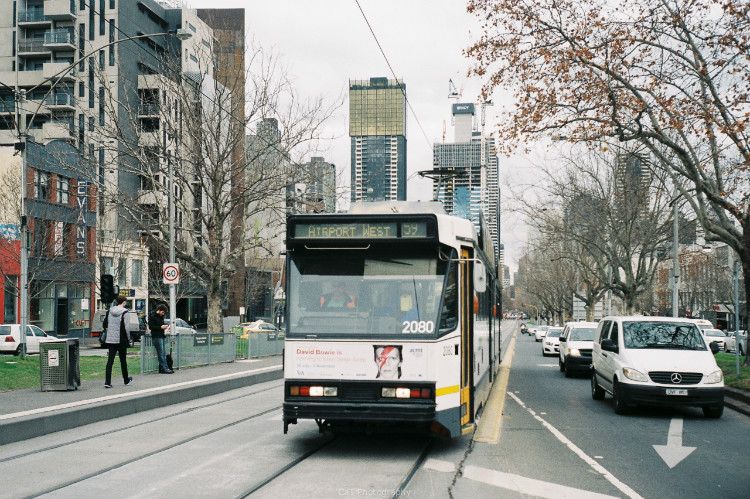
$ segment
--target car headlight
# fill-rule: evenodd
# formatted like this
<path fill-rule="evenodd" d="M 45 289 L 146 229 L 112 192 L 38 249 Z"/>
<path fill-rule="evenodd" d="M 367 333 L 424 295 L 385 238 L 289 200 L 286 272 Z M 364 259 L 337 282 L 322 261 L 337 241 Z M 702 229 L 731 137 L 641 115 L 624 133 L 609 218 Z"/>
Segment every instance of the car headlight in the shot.
<path fill-rule="evenodd" d="M 647 377 L 639 371 L 632 368 L 625 367 L 623 370 L 623 374 L 629 379 L 635 381 L 641 382 L 645 382 L 649 381 Z"/>
<path fill-rule="evenodd" d="M 575 348 L 571 348 L 570 350 L 569 348 L 568 354 L 572 356 L 576 356 L 576 357 L 580 356 L 580 352 L 579 349 Z"/>
<path fill-rule="evenodd" d="M 714 384 L 719 383 L 723 381 L 723 373 L 720 369 L 711 373 L 707 376 L 706 377 L 704 381 L 704 384 Z"/>

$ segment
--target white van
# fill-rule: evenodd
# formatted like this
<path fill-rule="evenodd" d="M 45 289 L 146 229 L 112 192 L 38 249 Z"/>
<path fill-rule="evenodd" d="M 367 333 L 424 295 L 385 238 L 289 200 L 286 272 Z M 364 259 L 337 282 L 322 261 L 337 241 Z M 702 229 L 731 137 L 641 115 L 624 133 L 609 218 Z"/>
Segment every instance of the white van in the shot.
<path fill-rule="evenodd" d="M 564 330 L 560 337 L 558 359 L 560 371 L 565 373 L 565 377 L 570 377 L 574 374 L 579 373 L 589 375 L 591 370 L 592 356 L 592 351 L 596 331 L 599 324 L 596 322 L 591 322 L 580 321 L 566 323 Z"/>
<path fill-rule="evenodd" d="M 605 391 L 613 395 L 615 413 L 622 414 L 632 405 L 689 406 L 701 406 L 706 417 L 718 418 L 722 415 L 724 406 L 724 387 L 722 371 L 718 367 L 713 356 L 719 349 L 714 342 L 708 348 L 696 324 L 688 319 L 662 317 L 620 316 L 603 318 L 598 326 L 594 343 L 592 358 L 591 394 L 593 399 L 600 400 L 605 397 Z"/>

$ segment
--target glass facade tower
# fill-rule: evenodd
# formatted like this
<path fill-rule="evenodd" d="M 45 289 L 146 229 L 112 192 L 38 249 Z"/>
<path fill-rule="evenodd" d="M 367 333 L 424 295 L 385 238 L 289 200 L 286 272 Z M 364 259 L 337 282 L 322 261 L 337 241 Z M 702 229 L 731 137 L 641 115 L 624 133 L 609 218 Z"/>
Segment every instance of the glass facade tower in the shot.
<path fill-rule="evenodd" d="M 405 84 L 400 80 L 381 78 L 371 78 L 367 80 L 350 80 L 349 88 L 351 154 L 351 198 L 353 202 L 362 201 L 406 200 L 406 105 Z"/>

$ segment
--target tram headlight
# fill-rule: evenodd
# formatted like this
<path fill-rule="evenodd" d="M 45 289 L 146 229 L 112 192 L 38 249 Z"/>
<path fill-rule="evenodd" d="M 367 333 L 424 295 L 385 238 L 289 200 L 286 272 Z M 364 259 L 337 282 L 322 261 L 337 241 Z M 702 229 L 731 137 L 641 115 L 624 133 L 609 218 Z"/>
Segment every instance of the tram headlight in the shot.
<path fill-rule="evenodd" d="M 323 396 L 324 391 L 322 386 L 311 386 L 309 390 L 309 395 L 312 397 L 316 397 Z"/>
<path fill-rule="evenodd" d="M 337 396 L 337 387 L 324 387 L 324 391 L 323 395 L 328 397 L 329 396 Z"/>
<path fill-rule="evenodd" d="M 411 396 L 411 389 L 407 388 L 396 388 L 396 398 L 410 398 Z"/>
<path fill-rule="evenodd" d="M 384 398 L 395 398 L 396 396 L 396 388 L 387 387 L 383 387 L 381 391 L 381 396 Z"/>

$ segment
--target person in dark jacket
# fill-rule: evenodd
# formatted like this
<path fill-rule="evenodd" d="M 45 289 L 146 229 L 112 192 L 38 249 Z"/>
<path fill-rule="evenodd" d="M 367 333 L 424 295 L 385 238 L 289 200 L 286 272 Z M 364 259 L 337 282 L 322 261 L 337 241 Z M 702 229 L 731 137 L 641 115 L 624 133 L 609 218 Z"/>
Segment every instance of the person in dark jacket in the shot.
<path fill-rule="evenodd" d="M 154 347 L 155 347 L 159 364 L 159 373 L 168 374 L 175 373 L 167 366 L 165 347 L 165 331 L 170 327 L 164 323 L 164 319 L 167 309 L 166 305 L 160 303 L 155 311 L 150 314 L 148 321 L 148 325 Z"/>
<path fill-rule="evenodd" d="M 129 377 L 126 358 L 127 352 L 127 348 L 130 344 L 130 322 L 126 316 L 129 311 L 124 305 L 127 301 L 125 297 L 119 296 L 116 300 L 116 305 L 110 308 L 105 319 L 105 323 L 106 335 L 105 344 L 108 348 L 108 359 L 105 371 L 105 388 L 112 388 L 111 379 L 112 372 L 115 356 L 118 355 L 120 360 L 121 370 L 125 385 L 129 385 L 133 380 L 132 376 Z"/>

